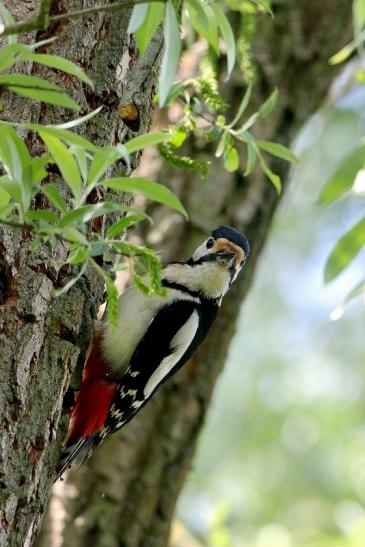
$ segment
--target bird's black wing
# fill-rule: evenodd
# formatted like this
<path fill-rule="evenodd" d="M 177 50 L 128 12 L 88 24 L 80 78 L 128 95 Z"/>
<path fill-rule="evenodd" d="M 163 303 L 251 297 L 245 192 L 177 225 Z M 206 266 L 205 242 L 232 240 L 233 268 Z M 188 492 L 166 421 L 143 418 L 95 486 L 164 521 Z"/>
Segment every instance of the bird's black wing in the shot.
<path fill-rule="evenodd" d="M 131 419 L 146 402 L 163 382 L 185 363 L 205 335 L 208 329 L 202 316 L 202 306 L 197 302 L 190 300 L 180 300 L 171 303 L 160 310 L 151 322 L 145 334 L 137 346 L 132 356 L 129 366 L 118 387 L 118 391 L 113 400 L 104 430 L 100 434 L 102 438 L 112 431 L 118 429 Z"/>

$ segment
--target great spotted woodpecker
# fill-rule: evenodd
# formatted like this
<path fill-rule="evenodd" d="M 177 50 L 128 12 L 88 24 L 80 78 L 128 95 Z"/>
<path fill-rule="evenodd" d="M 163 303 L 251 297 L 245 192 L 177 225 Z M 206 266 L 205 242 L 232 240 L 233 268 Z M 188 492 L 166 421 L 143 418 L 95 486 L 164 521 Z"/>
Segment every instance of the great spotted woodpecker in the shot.
<path fill-rule="evenodd" d="M 139 411 L 161 385 L 187 361 L 206 336 L 215 318 L 223 297 L 243 266 L 251 250 L 247 238 L 232 227 L 222 226 L 212 231 L 211 236 L 198 247 L 188 261 L 169 264 L 162 272 L 162 282 L 166 289 L 166 296 L 147 297 L 131 285 L 120 298 L 119 327 L 114 328 L 104 322 L 95 333 L 90 354 L 85 365 L 80 389 L 77 393 L 72 411 L 69 430 L 57 474 L 58 479 L 78 455 L 82 454 L 86 457 L 100 444 L 107 435 L 120 429 Z"/>

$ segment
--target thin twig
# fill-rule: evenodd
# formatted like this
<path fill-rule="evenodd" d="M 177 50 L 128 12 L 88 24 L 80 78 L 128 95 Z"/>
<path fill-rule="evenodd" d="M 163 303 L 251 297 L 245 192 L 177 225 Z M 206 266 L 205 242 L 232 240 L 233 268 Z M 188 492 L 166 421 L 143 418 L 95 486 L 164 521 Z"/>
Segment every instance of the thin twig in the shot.
<path fill-rule="evenodd" d="M 46 11 L 41 15 L 41 11 L 36 18 L 33 18 L 10 25 L 3 26 L 0 22 L 0 38 L 15 34 L 39 30 L 46 30 L 50 24 L 57 23 L 64 20 L 81 16 L 103 12 L 113 12 L 133 5 L 144 3 L 155 2 L 155 1 L 164 3 L 168 0 L 119 0 L 121 1 L 108 5 L 104 5 L 78 10 L 54 16 L 48 16 Z"/>

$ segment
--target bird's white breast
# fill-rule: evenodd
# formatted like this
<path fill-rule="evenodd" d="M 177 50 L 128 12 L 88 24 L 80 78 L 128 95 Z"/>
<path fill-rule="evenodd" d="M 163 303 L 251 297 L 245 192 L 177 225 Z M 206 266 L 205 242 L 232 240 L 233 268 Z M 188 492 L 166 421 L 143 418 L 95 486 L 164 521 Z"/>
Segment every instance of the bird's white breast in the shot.
<path fill-rule="evenodd" d="M 103 356 L 111 368 L 116 372 L 121 373 L 125 372 L 135 349 L 147 330 L 149 325 L 159 310 L 163 307 L 176 300 L 186 299 L 194 301 L 198 300 L 188 294 L 175 289 L 167 289 L 167 296 L 146 296 L 133 285 L 124 292 L 119 301 L 119 321 L 117 327 L 113 327 L 105 323 L 102 346 L 103 350 Z"/>

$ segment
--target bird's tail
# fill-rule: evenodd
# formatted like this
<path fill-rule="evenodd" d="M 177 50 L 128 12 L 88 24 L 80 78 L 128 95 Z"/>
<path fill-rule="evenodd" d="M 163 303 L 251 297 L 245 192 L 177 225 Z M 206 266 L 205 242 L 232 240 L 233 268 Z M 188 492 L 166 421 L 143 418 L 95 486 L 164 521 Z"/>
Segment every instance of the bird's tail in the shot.
<path fill-rule="evenodd" d="M 66 470 L 70 468 L 72 463 L 78 458 L 80 466 L 81 466 L 91 454 L 93 448 L 96 440 L 97 435 L 91 435 L 91 436 L 84 438 L 69 446 L 66 446 L 63 450 L 59 464 L 57 467 L 55 481 L 62 477 Z"/>

